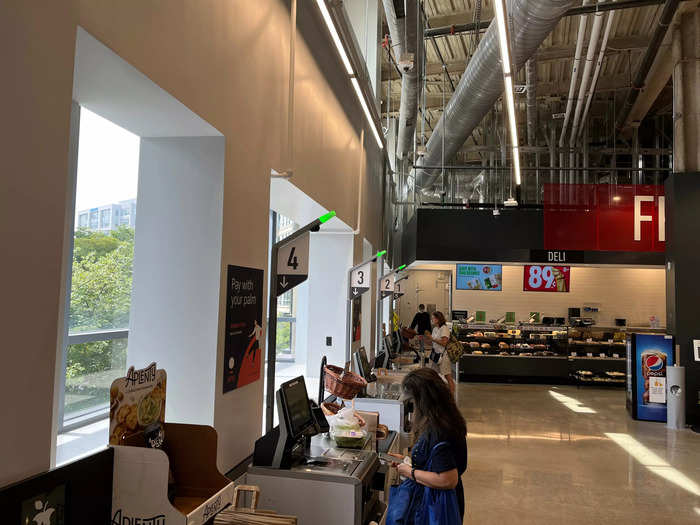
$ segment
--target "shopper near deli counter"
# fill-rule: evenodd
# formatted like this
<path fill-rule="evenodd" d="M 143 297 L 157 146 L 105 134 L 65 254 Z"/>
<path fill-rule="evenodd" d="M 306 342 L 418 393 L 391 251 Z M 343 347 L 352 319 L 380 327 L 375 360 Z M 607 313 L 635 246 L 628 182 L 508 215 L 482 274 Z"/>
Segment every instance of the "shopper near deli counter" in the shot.
<path fill-rule="evenodd" d="M 444 376 L 448 383 L 450 392 L 454 395 L 456 389 L 455 384 L 452 363 L 445 352 L 445 348 L 449 340 L 450 330 L 446 322 L 443 312 L 437 311 L 432 313 L 431 317 L 432 333 L 426 331 L 425 336 L 431 340 L 433 348 L 430 358 L 431 365 L 440 375 Z"/>
<path fill-rule="evenodd" d="M 425 311 L 425 304 L 419 304 L 418 311 L 415 315 L 410 325 L 411 329 L 416 331 L 419 334 L 423 334 L 427 331 L 430 331 L 431 327 L 430 314 Z"/>
<path fill-rule="evenodd" d="M 460 412 L 450 391 L 435 371 L 426 367 L 410 372 L 402 382 L 403 396 L 412 401 L 415 408 L 414 434 L 416 441 L 412 449 L 409 463 L 404 456 L 396 455 L 399 474 L 406 479 L 397 491 L 393 491 L 389 503 L 387 523 L 414 523 L 414 513 L 424 510 L 436 500 L 447 497 L 456 499 L 459 512 L 458 522 L 462 523 L 465 508 L 464 493 L 461 477 L 466 470 L 468 457 L 466 437 L 466 421 Z M 430 501 L 425 501 L 426 491 L 421 489 L 426 488 L 448 492 L 431 494 Z M 394 497 L 400 496 L 399 492 L 410 493 L 409 497 Z"/>

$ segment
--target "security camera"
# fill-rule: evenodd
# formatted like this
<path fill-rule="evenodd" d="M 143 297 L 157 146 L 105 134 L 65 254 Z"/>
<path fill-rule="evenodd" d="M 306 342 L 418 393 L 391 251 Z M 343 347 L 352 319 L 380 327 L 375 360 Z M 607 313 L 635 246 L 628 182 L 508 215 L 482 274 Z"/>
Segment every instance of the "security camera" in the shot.
<path fill-rule="evenodd" d="M 415 55 L 412 53 L 406 53 L 400 57 L 398 64 L 399 68 L 403 73 L 407 73 L 411 72 L 414 68 L 415 62 Z"/>

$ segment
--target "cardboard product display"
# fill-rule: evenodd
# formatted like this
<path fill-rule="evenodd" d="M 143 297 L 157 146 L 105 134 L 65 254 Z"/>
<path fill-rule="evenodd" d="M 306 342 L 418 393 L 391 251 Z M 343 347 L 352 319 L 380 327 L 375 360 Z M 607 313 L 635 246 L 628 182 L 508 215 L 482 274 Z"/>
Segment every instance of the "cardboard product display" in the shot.
<path fill-rule="evenodd" d="M 161 422 L 165 404 L 165 371 L 156 369 L 154 363 L 143 370 L 135 371 L 131 367 L 126 377 L 115 380 L 112 389 L 119 399 L 119 392 L 124 391 L 123 401 L 127 407 L 136 406 L 136 415 L 151 415 L 146 419 L 152 419 L 155 412 L 154 402 L 160 399 L 160 418 L 150 422 L 150 426 L 160 421 L 162 428 L 162 448 L 147 448 L 144 427 L 131 429 L 119 435 L 117 446 L 113 446 L 114 456 L 111 521 L 111 525 L 200 525 L 209 521 L 220 511 L 233 502 L 234 485 L 217 469 L 217 432 L 212 426 Z M 111 411 L 110 429 L 116 428 L 114 419 L 118 417 L 119 407 Z M 129 389 L 139 382 L 133 378 L 144 378 L 136 396 Z M 172 501 L 168 498 L 169 482 L 173 487 Z M 141 402 L 149 405 L 139 412 L 138 407 Z M 154 400 L 142 401 L 153 396 L 154 391 L 159 396 Z"/>
<path fill-rule="evenodd" d="M 114 379 L 110 389 L 110 410 L 109 445 L 117 445 L 123 439 L 146 428 L 150 424 L 164 421 L 165 409 L 166 375 L 164 370 L 158 370 L 155 362 L 143 369 L 135 370 L 133 366 L 127 371 L 126 377 Z"/>
<path fill-rule="evenodd" d="M 252 485 L 240 485 L 235 487 L 234 492 L 234 499 L 232 507 L 224 510 L 215 517 L 213 525 L 297 525 L 297 518 L 293 516 L 281 515 L 273 511 L 261 510 L 257 509 L 260 493 L 260 487 Z M 251 506 L 246 508 L 239 507 L 239 496 L 241 492 L 247 492 L 251 493 Z"/>

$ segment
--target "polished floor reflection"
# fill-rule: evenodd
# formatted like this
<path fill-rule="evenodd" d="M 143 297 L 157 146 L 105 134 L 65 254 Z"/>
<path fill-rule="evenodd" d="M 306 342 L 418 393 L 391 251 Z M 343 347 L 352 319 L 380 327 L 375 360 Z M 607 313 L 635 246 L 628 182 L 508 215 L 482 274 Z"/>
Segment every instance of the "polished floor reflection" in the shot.
<path fill-rule="evenodd" d="M 654 523 L 671 524 L 700 523 L 700 435 L 689 430 L 678 432 L 667 430 L 664 424 L 633 421 L 626 412 L 624 391 L 561 386 L 486 384 L 460 384 L 458 394 L 460 407 L 468 422 L 469 467 L 463 478 L 467 505 L 465 524 L 563 524 L 568 525 L 609 523 L 620 524 Z"/>

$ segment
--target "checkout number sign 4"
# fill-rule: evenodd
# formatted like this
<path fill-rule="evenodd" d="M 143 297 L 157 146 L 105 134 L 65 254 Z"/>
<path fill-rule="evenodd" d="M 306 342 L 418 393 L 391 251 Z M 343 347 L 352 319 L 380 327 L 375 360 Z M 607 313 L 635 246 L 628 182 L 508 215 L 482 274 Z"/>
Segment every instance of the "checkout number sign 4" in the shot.
<path fill-rule="evenodd" d="M 284 244 L 278 249 L 277 264 L 277 294 L 278 296 L 286 292 L 308 279 L 309 255 L 309 243 L 310 235 L 308 232 Z"/>

